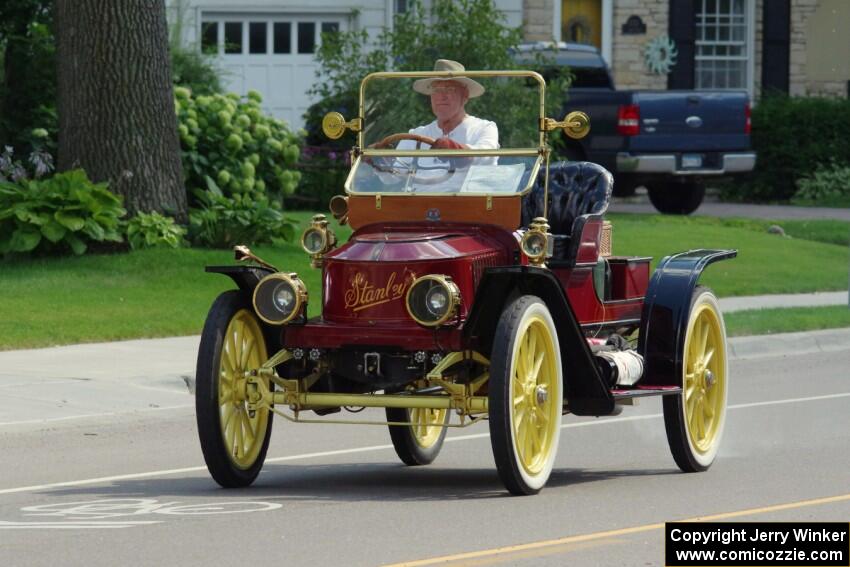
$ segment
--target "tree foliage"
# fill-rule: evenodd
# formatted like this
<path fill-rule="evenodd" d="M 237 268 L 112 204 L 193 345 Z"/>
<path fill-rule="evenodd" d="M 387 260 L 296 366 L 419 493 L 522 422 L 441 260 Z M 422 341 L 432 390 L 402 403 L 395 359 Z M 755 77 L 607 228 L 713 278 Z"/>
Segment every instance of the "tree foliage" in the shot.
<path fill-rule="evenodd" d="M 55 85 L 55 51 L 52 28 L 53 18 L 53 0 L 3 0 L 0 4 L 0 82 L 0 147 L 11 146 L 24 155 L 33 150 L 34 142 L 31 132 L 37 128 L 45 128 L 50 134 L 50 140 L 56 140 Z M 54 149 L 48 144 L 48 150 Z"/>

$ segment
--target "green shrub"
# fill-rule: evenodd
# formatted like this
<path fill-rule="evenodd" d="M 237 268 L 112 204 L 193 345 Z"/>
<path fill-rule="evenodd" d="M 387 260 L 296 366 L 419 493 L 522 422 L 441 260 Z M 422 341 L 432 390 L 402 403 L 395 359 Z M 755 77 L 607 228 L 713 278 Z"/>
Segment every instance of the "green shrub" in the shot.
<path fill-rule="evenodd" d="M 850 138 L 847 134 L 847 126 L 850 122 L 850 99 L 805 98 L 770 95 L 762 98 L 752 111 L 752 145 L 758 155 L 756 167 L 752 174 L 725 185 L 722 190 L 724 197 L 735 200 L 758 201 L 788 200 L 796 193 L 798 181 L 835 161 L 839 164 L 850 164 Z"/>
<path fill-rule="evenodd" d="M 108 191 L 106 183 L 93 184 L 84 171 L 79 169 L 58 174 L 50 178 L 0 183 L 0 254 L 21 253 L 63 252 L 69 250 L 78 255 L 83 254 L 91 242 L 122 242 L 119 219 L 127 212 L 121 207 L 121 198 Z"/>
<path fill-rule="evenodd" d="M 223 92 L 218 70 L 211 57 L 204 55 L 194 48 L 185 48 L 175 43 L 169 46 L 173 85 L 188 88 L 196 95 L 210 95 Z"/>
<path fill-rule="evenodd" d="M 244 196 L 256 200 L 266 197 L 273 202 L 282 203 L 283 197 L 293 194 L 300 179 L 300 173 L 293 169 L 300 155 L 299 140 L 282 121 L 264 115 L 260 109 L 261 96 L 253 91 L 244 99 L 234 94 L 193 96 L 189 89 L 178 86 L 175 90 L 175 106 L 178 114 L 185 182 L 191 207 L 198 205 L 196 198 L 199 190 L 214 190 L 228 197 Z"/>
<path fill-rule="evenodd" d="M 800 199 L 815 202 L 831 202 L 850 197 L 850 164 L 843 165 L 833 161 L 830 166 L 822 168 L 809 175 L 798 180 L 798 190 L 794 197 Z"/>
<path fill-rule="evenodd" d="M 256 198 L 241 193 L 228 197 L 215 190 L 197 191 L 195 197 L 201 207 L 190 209 L 189 237 L 194 245 L 218 248 L 227 248 L 237 244 L 256 244 L 269 243 L 276 239 L 290 240 L 294 235 L 294 223 L 285 218 L 277 205 L 264 196 Z"/>
<path fill-rule="evenodd" d="M 132 249 L 161 248 L 180 248 L 184 243 L 185 228 L 176 224 L 173 218 L 164 216 L 154 210 L 151 214 L 141 212 L 127 222 L 126 227 L 127 239 Z"/>

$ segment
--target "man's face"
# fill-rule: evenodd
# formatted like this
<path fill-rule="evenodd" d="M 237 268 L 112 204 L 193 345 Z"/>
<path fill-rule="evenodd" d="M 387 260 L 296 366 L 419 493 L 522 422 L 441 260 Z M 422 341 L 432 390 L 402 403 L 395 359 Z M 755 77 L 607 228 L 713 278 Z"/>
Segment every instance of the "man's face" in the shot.
<path fill-rule="evenodd" d="M 468 98 L 468 92 L 465 86 L 455 81 L 450 80 L 446 81 L 436 81 L 432 84 L 431 97 L 431 104 L 432 110 L 438 120 L 445 120 L 453 117 L 463 110 Z"/>

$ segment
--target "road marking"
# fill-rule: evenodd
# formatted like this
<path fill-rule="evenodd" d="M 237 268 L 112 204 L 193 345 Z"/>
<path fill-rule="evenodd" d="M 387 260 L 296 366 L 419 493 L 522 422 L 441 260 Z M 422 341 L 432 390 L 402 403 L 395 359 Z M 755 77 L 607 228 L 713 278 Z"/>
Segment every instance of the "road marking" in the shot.
<path fill-rule="evenodd" d="M 186 405 L 164 406 L 158 407 L 140 408 L 126 412 L 121 413 L 113 412 L 109 412 L 93 414 L 86 414 L 76 415 L 54 418 L 8 422 L 0 422 L 0 427 L 5 426 L 33 424 L 41 424 L 79 419 L 89 418 L 112 417 L 124 415 L 131 415 L 139 413 L 168 410 L 189 408 L 193 408 L 195 404 L 184 404 Z"/>
<path fill-rule="evenodd" d="M 206 466 L 189 467 L 110 476 L 4 489 L 0 489 L 0 495 L 20 493 L 41 490 L 79 486 L 118 481 L 206 471 Z M 390 444 L 362 447 L 311 453 L 266 459 L 266 463 L 274 463 L 376 451 L 390 449 L 394 446 Z M 730 410 L 816 401 L 850 397 L 850 392 L 833 394 L 732 405 L 728 406 Z M 660 418 L 662 413 L 610 418 L 569 423 L 562 425 L 562 429 L 612 424 Z M 490 437 L 488 433 L 482 433 L 446 438 L 444 442 L 457 442 Z"/>
<path fill-rule="evenodd" d="M 108 529 L 125 528 L 162 523 L 161 521 L 103 522 L 94 522 L 90 521 L 78 522 L 22 522 L 0 521 L 0 530 L 17 529 Z"/>
<path fill-rule="evenodd" d="M 416 567 L 489 557 L 570 544 L 663 529 L 665 524 L 661 522 L 632 527 L 528 543 L 444 556 L 387 565 L 384 567 Z M 850 501 L 850 493 L 840 495 L 761 507 L 697 517 L 675 521 L 692 522 L 702 522 L 722 520 L 743 516 L 748 516 L 764 514 L 772 512 L 833 503 L 845 501 Z"/>

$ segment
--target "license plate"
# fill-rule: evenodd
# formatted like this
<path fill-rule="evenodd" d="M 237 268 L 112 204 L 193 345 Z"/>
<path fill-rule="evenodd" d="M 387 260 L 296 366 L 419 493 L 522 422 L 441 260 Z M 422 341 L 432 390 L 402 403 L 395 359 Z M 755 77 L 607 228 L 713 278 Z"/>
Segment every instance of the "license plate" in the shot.
<path fill-rule="evenodd" d="M 682 168 L 698 168 L 702 167 L 702 155 L 694 154 L 686 154 L 682 156 Z"/>

